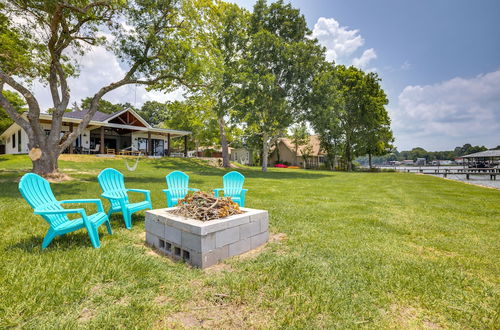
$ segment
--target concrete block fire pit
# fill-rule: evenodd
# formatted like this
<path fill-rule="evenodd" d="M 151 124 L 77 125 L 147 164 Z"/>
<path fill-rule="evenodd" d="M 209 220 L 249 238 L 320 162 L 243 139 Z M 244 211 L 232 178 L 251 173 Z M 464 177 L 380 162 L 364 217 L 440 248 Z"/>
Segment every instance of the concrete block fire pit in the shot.
<path fill-rule="evenodd" d="M 211 266 L 227 258 L 241 254 L 256 248 L 268 242 L 268 211 L 246 208 L 240 208 L 244 213 L 209 221 L 203 221 L 190 219 L 168 212 L 176 208 L 166 208 L 147 211 L 145 219 L 146 243 L 163 253 L 177 259 L 182 259 L 194 266 L 204 268 Z"/>

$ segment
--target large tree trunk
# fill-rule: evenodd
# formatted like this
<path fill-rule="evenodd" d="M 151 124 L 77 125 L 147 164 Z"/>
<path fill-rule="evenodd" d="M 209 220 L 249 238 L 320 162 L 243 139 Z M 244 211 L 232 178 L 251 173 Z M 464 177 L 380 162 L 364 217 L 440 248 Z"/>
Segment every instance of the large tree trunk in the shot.
<path fill-rule="evenodd" d="M 369 161 L 369 168 L 372 169 L 372 157 L 371 153 L 368 153 Z"/>
<path fill-rule="evenodd" d="M 351 152 L 351 148 L 349 144 L 347 142 L 346 146 L 345 155 L 347 171 L 349 172 L 352 171 L 352 165 Z"/>
<path fill-rule="evenodd" d="M 262 172 L 266 172 L 267 171 L 268 163 L 269 145 L 269 138 L 267 133 L 264 133 L 263 138 L 262 158 Z"/>
<path fill-rule="evenodd" d="M 223 167 L 228 168 L 230 167 L 229 156 L 228 149 L 228 145 L 225 128 L 225 121 L 223 117 L 219 117 L 218 120 L 219 129 L 220 133 L 220 139 L 222 150 L 222 155 Z"/>
<path fill-rule="evenodd" d="M 59 153 L 53 149 L 49 148 L 41 148 L 41 157 L 36 160 L 32 160 L 33 168 L 32 172 L 43 176 L 53 174 L 58 172 L 58 161 Z"/>

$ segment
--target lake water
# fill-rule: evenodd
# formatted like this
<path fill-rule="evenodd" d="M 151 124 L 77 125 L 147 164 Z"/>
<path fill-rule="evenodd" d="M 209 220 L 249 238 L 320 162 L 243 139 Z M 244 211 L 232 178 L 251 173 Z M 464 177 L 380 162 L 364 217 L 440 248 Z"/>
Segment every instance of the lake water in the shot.
<path fill-rule="evenodd" d="M 465 175 L 448 175 L 447 178 L 448 179 L 465 182 L 471 184 L 495 188 L 500 189 L 500 176 L 497 176 L 497 180 L 490 180 L 489 176 L 485 176 L 471 175 L 469 180 L 467 180 Z M 422 167 L 414 166 L 395 166 L 397 167 L 391 166 L 385 166 L 384 168 L 390 169 L 394 169 L 398 171 L 404 171 L 408 169 L 415 171 L 417 169 L 431 170 L 438 169 L 453 169 L 464 168 L 460 166 L 420 166 Z M 433 175 L 435 176 L 443 178 L 443 175 Z M 431 173 L 426 175 L 432 175 Z"/>

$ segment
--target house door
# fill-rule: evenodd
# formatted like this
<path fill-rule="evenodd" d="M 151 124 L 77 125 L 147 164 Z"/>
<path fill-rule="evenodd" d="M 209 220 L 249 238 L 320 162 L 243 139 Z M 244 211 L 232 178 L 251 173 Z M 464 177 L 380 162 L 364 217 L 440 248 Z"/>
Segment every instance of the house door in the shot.
<path fill-rule="evenodd" d="M 152 145 L 153 149 L 152 151 L 154 156 L 164 156 L 164 140 L 158 139 L 152 139 Z"/>

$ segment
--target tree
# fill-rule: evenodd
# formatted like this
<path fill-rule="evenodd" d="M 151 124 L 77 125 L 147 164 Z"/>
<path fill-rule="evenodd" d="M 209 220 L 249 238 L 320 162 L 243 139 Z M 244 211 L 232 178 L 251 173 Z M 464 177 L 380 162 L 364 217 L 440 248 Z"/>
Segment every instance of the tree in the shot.
<path fill-rule="evenodd" d="M 152 126 L 156 126 L 158 125 L 167 119 L 167 113 L 169 110 L 167 104 L 155 101 L 146 101 L 138 112 L 138 114 Z"/>
<path fill-rule="evenodd" d="M 310 85 L 319 61 L 323 59 L 323 49 L 317 45 L 316 41 L 306 37 L 311 33 L 307 28 L 304 16 L 296 9 L 280 0 L 268 5 L 265 0 L 259 0 L 255 5 L 251 18 L 249 43 L 246 49 L 242 65 L 243 77 L 240 89 L 243 101 L 238 110 L 238 117 L 248 126 L 255 127 L 256 131 L 262 138 L 262 171 L 266 171 L 267 167 L 269 148 L 291 124 L 298 121 L 305 104 L 310 89 Z"/>
<path fill-rule="evenodd" d="M 7 90 L 2 91 L 3 95 L 9 102 L 13 107 L 15 109 L 16 113 L 20 114 L 24 113 L 27 109 L 26 108 L 26 103 L 18 93 Z M 9 116 L 5 110 L 5 109 L 0 106 L 0 134 L 2 133 L 9 127 L 13 124 L 13 120 Z"/>
<path fill-rule="evenodd" d="M 207 20 L 202 26 L 205 31 L 206 41 L 205 48 L 210 57 L 206 64 L 209 72 L 205 88 L 201 89 L 203 95 L 213 100 L 212 110 L 216 113 L 222 152 L 223 167 L 229 167 L 229 153 L 228 124 L 235 107 L 239 102 L 238 88 L 239 88 L 241 58 L 248 38 L 247 33 L 249 22 L 249 12 L 234 4 L 215 0 L 209 7 Z"/>
<path fill-rule="evenodd" d="M 182 102 L 178 101 L 169 102 L 163 106 L 165 110 L 161 115 L 163 119 L 160 126 L 167 128 L 175 127 L 177 129 L 191 131 L 190 142 L 191 145 L 189 147 L 198 149 L 200 145 L 213 145 L 218 136 L 218 131 L 217 118 L 212 108 L 213 104 L 211 99 L 193 96 Z"/>
<path fill-rule="evenodd" d="M 133 109 L 135 110 L 133 106 L 129 103 L 120 104 L 122 103 L 115 104 L 106 100 L 102 99 L 100 99 L 97 106 L 97 111 L 109 114 L 115 113 L 126 109 Z M 91 105 L 92 99 L 91 97 L 88 97 L 81 100 L 80 108 L 84 110 L 90 109 Z"/>
<path fill-rule="evenodd" d="M 19 115 L 7 98 L 0 94 L 0 104 L 14 121 L 26 131 L 29 139 L 28 148 L 40 148 L 41 157 L 33 160 L 33 171 L 43 175 L 58 172 L 57 158 L 82 132 L 98 109 L 99 102 L 106 93 L 128 84 L 143 84 L 154 89 L 170 90 L 180 85 L 199 84 L 198 78 L 202 73 L 202 51 L 191 26 L 192 12 L 196 12 L 188 1 L 168 1 L 138 0 L 126 3 L 118 0 L 100 1 L 83 0 L 76 2 L 58 1 L 14 0 L 0 7 L 0 38 L 2 45 L 0 56 L 0 92 L 6 84 L 21 94 L 28 105 L 27 118 Z M 128 69 L 122 78 L 98 89 L 92 97 L 87 114 L 73 132 L 60 138 L 62 117 L 68 106 L 71 95 L 67 77 L 76 76 L 78 69 L 76 57 L 99 45 L 105 45 L 114 51 L 116 55 Z M 48 85 L 54 108 L 50 134 L 46 136 L 39 122 L 40 108 L 37 98 L 25 85 L 34 78 Z M 106 27 L 113 35 L 112 41 L 98 34 L 99 29 Z M 13 21 L 6 17 L 17 17 Z"/>
<path fill-rule="evenodd" d="M 298 151 L 299 147 L 306 144 L 309 140 L 309 135 L 307 131 L 307 127 L 303 123 L 300 125 L 291 128 L 292 133 L 290 137 L 291 142 L 294 146 L 295 152 L 295 164 L 293 165 L 298 165 L 296 159 L 298 156 Z"/>
<path fill-rule="evenodd" d="M 369 163 L 369 167 L 372 168 L 372 156 L 381 156 L 387 153 L 393 148 L 392 143 L 394 140 L 392 132 L 390 128 L 390 117 L 385 107 L 388 103 L 387 97 L 379 83 L 380 79 L 376 73 L 369 73 L 365 75 L 364 91 L 364 104 L 365 110 L 362 114 L 362 128 L 358 135 L 361 135 L 359 153 L 363 153 L 368 154 Z"/>
<path fill-rule="evenodd" d="M 319 73 L 315 75 L 312 85 L 312 92 L 310 95 L 309 105 L 306 117 L 319 137 L 321 147 L 326 153 L 326 164 L 328 168 L 334 170 L 337 162 L 337 155 L 341 153 L 343 136 L 342 128 L 340 119 L 344 110 L 343 103 L 343 99 L 340 91 L 339 82 L 334 64 L 327 62 L 323 62 Z"/>

